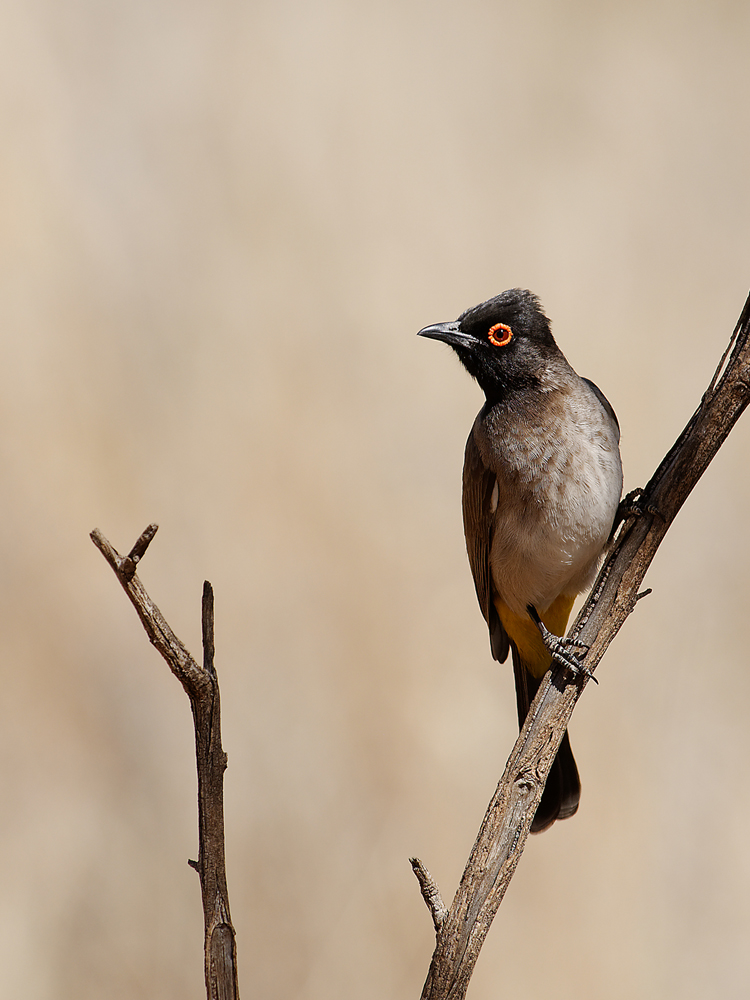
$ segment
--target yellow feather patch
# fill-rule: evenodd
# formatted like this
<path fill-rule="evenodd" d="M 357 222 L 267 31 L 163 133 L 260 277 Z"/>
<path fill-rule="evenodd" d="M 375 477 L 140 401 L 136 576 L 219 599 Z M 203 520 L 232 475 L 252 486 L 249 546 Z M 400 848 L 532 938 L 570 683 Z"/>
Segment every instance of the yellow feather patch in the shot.
<path fill-rule="evenodd" d="M 527 670 L 536 678 L 541 678 L 551 666 L 551 657 L 544 644 L 536 624 L 527 614 L 521 617 L 513 613 L 499 598 L 495 606 L 505 631 L 517 650 Z M 540 618 L 548 629 L 556 636 L 560 637 L 564 636 L 570 614 L 575 598 L 564 594 L 558 597 L 544 612 L 540 612 Z"/>

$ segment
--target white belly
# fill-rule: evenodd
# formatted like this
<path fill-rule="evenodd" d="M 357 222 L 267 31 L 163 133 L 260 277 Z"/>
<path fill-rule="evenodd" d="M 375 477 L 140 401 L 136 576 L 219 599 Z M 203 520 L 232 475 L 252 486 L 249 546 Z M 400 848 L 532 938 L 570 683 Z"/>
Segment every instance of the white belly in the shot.
<path fill-rule="evenodd" d="M 585 390 L 578 399 L 567 399 L 565 409 L 543 427 L 530 428 L 528 419 L 508 422 L 503 428 L 500 447 L 493 447 L 492 465 L 497 477 L 497 498 L 490 563 L 495 590 L 512 611 L 522 616 L 530 603 L 541 613 L 562 593 L 574 595 L 590 587 L 610 533 L 621 495 L 622 479 L 617 430 L 599 406 L 592 411 L 590 398 Z"/>

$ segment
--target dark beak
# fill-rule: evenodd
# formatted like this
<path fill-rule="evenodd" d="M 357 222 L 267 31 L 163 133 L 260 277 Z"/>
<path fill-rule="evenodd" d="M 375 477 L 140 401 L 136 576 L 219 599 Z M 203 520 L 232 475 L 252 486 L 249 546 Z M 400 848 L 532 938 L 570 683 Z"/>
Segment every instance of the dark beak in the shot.
<path fill-rule="evenodd" d="M 417 335 L 419 336 L 442 341 L 453 346 L 467 346 L 473 343 L 473 338 L 461 331 L 458 321 L 435 324 L 426 327 L 420 330 Z"/>

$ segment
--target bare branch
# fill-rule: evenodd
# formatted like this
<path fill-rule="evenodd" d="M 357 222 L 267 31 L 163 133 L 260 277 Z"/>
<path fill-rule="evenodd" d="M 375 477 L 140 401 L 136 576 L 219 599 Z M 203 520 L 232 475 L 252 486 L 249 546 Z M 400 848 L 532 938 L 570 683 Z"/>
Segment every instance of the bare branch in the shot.
<path fill-rule="evenodd" d="M 135 572 L 130 572 L 130 556 L 123 558 L 99 530 L 95 529 L 90 536 L 113 569 L 136 611 L 151 642 L 167 662 L 171 670 L 180 681 L 191 699 L 204 690 L 209 682 L 206 675 L 197 664 L 182 642 L 176 636 L 164 618 L 157 606 L 153 603 Z M 133 551 L 137 549 L 147 533 L 155 534 L 157 525 L 150 525 L 140 537 Z"/>
<path fill-rule="evenodd" d="M 423 898 L 431 913 L 436 932 L 438 932 L 447 915 L 448 910 L 443 901 L 439 888 L 428 870 L 418 858 L 414 857 L 409 860 L 418 881 Z"/>
<path fill-rule="evenodd" d="M 223 798 L 223 774 L 226 767 L 226 757 L 221 745 L 219 686 L 214 664 L 214 603 L 212 586 L 206 581 L 203 588 L 202 619 L 204 666 L 200 667 L 171 629 L 156 605 L 151 600 L 134 570 L 157 531 L 157 524 L 147 526 L 126 558 L 120 555 L 98 529 L 91 533 L 92 539 L 114 571 L 136 610 L 150 640 L 164 658 L 185 689 L 190 699 L 194 722 L 198 779 L 199 827 L 199 860 L 187 862 L 199 873 L 204 914 L 204 947 L 207 1000 L 239 1000 L 235 936 L 230 916 L 225 864 Z"/>
<path fill-rule="evenodd" d="M 452 905 L 438 928 L 438 939 L 421 1000 L 460 1000 L 465 996 L 478 954 L 522 853 L 551 766 L 576 703 L 588 681 L 584 675 L 575 684 L 561 667 L 548 672 L 536 696 L 484 819 Z M 697 409 L 639 498 L 638 512 L 628 511 L 590 596 L 568 635 L 590 647 L 584 662 L 592 672 L 642 594 L 638 589 L 647 569 L 674 518 L 750 400 L 750 299 L 749 295 L 727 349 Z"/>

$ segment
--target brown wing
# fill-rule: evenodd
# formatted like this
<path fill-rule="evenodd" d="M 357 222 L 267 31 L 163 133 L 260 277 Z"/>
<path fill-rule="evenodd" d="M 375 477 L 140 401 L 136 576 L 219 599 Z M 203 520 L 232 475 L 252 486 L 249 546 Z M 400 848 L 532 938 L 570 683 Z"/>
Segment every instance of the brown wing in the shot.
<path fill-rule="evenodd" d="M 495 659 L 502 662 L 508 657 L 509 642 L 494 605 L 490 563 L 490 554 L 494 516 L 492 497 L 496 484 L 495 475 L 485 465 L 475 442 L 473 427 L 466 444 L 463 474 L 463 510 L 464 530 L 469 561 L 481 610 L 489 628 L 492 653 Z"/>

